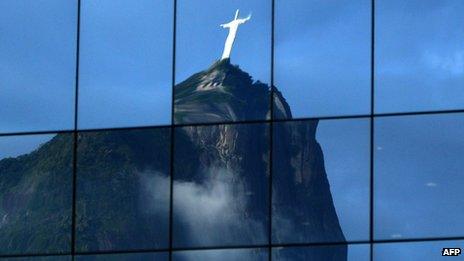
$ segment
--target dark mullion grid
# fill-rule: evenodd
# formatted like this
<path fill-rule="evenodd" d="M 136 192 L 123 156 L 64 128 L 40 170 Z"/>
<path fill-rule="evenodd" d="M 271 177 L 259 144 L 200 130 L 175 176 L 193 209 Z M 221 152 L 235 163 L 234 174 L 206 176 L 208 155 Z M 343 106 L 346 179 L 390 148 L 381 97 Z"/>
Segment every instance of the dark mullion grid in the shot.
<path fill-rule="evenodd" d="M 195 123 L 159 125 L 136 126 L 126 127 L 116 127 L 104 128 L 82 129 L 78 130 L 78 132 L 88 132 L 109 131 L 122 130 L 145 129 L 166 128 L 170 128 L 171 126 L 178 127 L 187 127 L 206 126 L 223 125 L 246 124 L 258 123 L 285 122 L 293 122 L 317 120 L 334 120 L 349 119 L 370 118 L 393 117 L 428 115 L 453 114 L 464 113 L 464 109 L 457 109 L 455 110 L 422 111 L 414 112 L 399 112 L 389 113 L 367 114 L 352 115 L 309 117 L 295 118 L 289 119 L 257 120 L 235 121 L 212 122 L 200 123 Z M 46 134 L 69 133 L 74 133 L 74 130 L 48 130 L 44 131 L 14 132 L 0 133 L 0 137 L 5 136 L 16 136 L 35 135 Z"/>
<path fill-rule="evenodd" d="M 81 5 L 81 0 L 77 0 L 77 12 L 76 45 L 75 86 L 74 116 L 73 154 L 73 164 L 72 197 L 72 214 L 71 237 L 71 248 L 72 260 L 74 261 L 75 257 L 76 249 L 76 207 L 77 201 L 76 197 L 77 193 L 77 160 L 78 126 L 78 115 L 79 93 L 79 82 L 80 42 L 80 27 Z"/>
<path fill-rule="evenodd" d="M 169 261 L 173 260 L 172 259 L 173 237 L 173 200 L 174 178 L 174 164 L 175 150 L 174 152 L 175 144 L 175 126 L 175 103 L 176 67 L 176 44 L 177 22 L 177 0 L 173 0 L 173 24 L 172 61 L 172 87 L 171 116 L 170 139 L 170 195 L 170 199 L 169 206 L 170 204 L 169 213 L 169 251 L 168 249 Z"/>
<path fill-rule="evenodd" d="M 371 82 L 371 90 L 370 127 L 370 181 L 369 198 L 370 202 L 369 211 L 369 240 L 370 242 L 369 247 L 370 251 L 369 252 L 370 260 L 373 261 L 374 259 L 374 195 L 374 141 L 374 127 L 375 99 L 375 37 L 375 0 L 371 0 L 371 64 L 371 73 L 370 78 Z"/>
<path fill-rule="evenodd" d="M 61 130 L 59 131 L 45 131 L 27 132 L 20 132 L 6 133 L 0 134 L 0 137 L 17 136 L 37 135 L 58 134 L 63 134 L 67 133 L 69 134 L 74 133 L 74 130 Z"/>
<path fill-rule="evenodd" d="M 273 244 L 244 245 L 205 247 L 178 248 L 162 249 L 125 250 L 99 251 L 79 252 L 74 255 L 95 255 L 118 254 L 148 253 L 165 253 L 169 251 L 175 252 L 178 251 L 191 251 L 214 250 L 225 250 L 244 249 L 273 248 L 289 247 L 296 248 L 318 247 L 344 245 L 362 245 L 374 243 L 379 244 L 406 243 L 436 242 L 449 241 L 464 241 L 464 237 L 451 237 L 433 238 L 428 238 L 395 239 L 389 240 L 378 240 L 371 242 L 370 240 L 364 241 L 338 242 L 324 243 L 325 242 L 303 243 Z M 68 256 L 73 254 L 69 252 L 65 252 L 61 253 L 46 253 L 26 254 L 22 254 L 0 255 L 0 258 L 23 257 L 33 257 L 56 256 Z"/>
<path fill-rule="evenodd" d="M 271 120 L 268 126 L 269 130 L 269 164 L 268 168 L 269 174 L 269 180 L 268 184 L 269 188 L 268 197 L 269 210 L 268 217 L 268 260 L 271 261 L 272 259 L 272 232 L 273 224 L 272 226 L 273 218 L 272 220 L 273 198 L 273 138 L 274 102 L 274 53 L 275 15 L 275 0 L 271 0 L 271 51 L 270 49 L 271 56 L 271 60 L 270 71 L 271 75 L 270 82 L 270 105 L 270 116 Z"/>

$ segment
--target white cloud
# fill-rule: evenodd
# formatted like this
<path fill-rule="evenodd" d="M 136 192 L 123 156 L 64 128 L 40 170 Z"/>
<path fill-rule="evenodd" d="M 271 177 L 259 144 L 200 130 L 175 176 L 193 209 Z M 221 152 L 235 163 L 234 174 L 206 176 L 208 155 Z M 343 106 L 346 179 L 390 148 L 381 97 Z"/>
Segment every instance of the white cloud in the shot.
<path fill-rule="evenodd" d="M 251 206 L 249 199 L 255 196 L 247 187 L 245 183 L 234 173 L 221 169 L 209 169 L 205 175 L 208 179 L 202 183 L 190 181 L 174 181 L 174 222 L 175 230 L 182 231 L 176 235 L 179 241 L 186 242 L 194 242 L 199 245 L 211 245 L 237 243 L 265 242 L 267 238 L 266 230 L 267 224 L 263 218 L 252 218 L 257 206 Z M 142 212 L 152 215 L 163 217 L 167 217 L 169 210 L 169 194 L 170 177 L 159 172 L 147 171 L 138 175 L 141 189 L 139 206 Z M 267 206 L 263 206 L 263 210 L 267 210 Z"/>
<path fill-rule="evenodd" d="M 153 215 L 163 215 L 163 213 L 166 217 L 169 210 L 170 180 L 169 176 L 156 171 L 146 171 L 138 174 L 141 191 L 139 199 L 140 202 L 139 207 L 142 208 L 141 211 Z"/>
<path fill-rule="evenodd" d="M 174 224 L 174 226 L 182 224 L 185 231 L 182 236 L 189 242 L 194 242 L 201 245 L 206 245 L 236 243 L 250 243 L 249 240 L 254 242 L 266 239 L 265 224 L 262 220 L 254 220 L 248 214 L 253 211 L 249 204 L 249 197 L 253 193 L 247 193 L 245 184 L 237 180 L 237 175 L 225 170 L 212 169 L 207 172 L 207 176 L 211 178 L 201 184 L 196 182 L 176 181 L 174 184 L 174 206 L 175 220 L 180 223 Z"/>
<path fill-rule="evenodd" d="M 460 50 L 450 54 L 445 54 L 427 51 L 423 54 L 423 58 L 426 64 L 436 70 L 440 70 L 448 73 L 454 75 L 462 75 L 464 72 L 464 50 Z"/>

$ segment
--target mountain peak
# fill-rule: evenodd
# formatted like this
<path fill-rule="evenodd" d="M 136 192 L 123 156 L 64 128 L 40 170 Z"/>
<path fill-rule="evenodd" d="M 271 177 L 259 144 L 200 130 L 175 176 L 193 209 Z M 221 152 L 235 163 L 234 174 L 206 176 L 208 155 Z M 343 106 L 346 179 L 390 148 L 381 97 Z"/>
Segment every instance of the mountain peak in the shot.
<path fill-rule="evenodd" d="M 230 59 L 226 58 L 215 62 L 207 69 L 197 73 L 175 86 L 175 123 L 216 122 L 240 121 L 253 120 L 264 120 L 270 118 L 270 97 L 271 93 L 270 86 L 259 81 L 254 81 L 252 77 L 246 72 L 240 69 L 239 66 L 231 64 Z M 277 95 L 275 101 L 278 106 L 274 107 L 280 110 L 277 114 L 281 118 L 291 118 L 291 113 L 288 105 L 281 95 Z"/>

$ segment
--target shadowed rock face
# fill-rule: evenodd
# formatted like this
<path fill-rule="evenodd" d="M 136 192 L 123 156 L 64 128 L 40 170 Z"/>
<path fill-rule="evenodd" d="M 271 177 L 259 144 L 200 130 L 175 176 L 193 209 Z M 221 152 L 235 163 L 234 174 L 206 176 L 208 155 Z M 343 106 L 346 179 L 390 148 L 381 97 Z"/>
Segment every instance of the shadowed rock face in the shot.
<path fill-rule="evenodd" d="M 269 87 L 265 84 L 258 82 L 253 82 L 251 76 L 237 67 L 230 64 L 229 59 L 225 59 L 215 63 L 207 70 L 197 73 L 175 86 L 174 90 L 175 118 L 176 123 L 218 122 L 253 120 L 263 120 L 270 118 L 269 108 L 270 96 Z"/>
<path fill-rule="evenodd" d="M 278 228 L 287 228 L 275 230 L 273 236 L 275 241 L 283 243 L 288 242 L 341 242 L 345 241 L 334 206 L 325 169 L 323 152 L 315 137 L 318 121 L 294 121 L 290 122 L 280 122 L 274 123 L 274 134 L 273 141 L 274 149 L 273 174 L 274 190 L 273 194 L 274 226 Z"/>
<path fill-rule="evenodd" d="M 267 244 L 268 213 L 269 147 L 270 124 L 244 124 L 193 126 L 176 128 L 174 150 L 174 246 L 200 246 L 258 244 Z M 160 194 L 163 186 L 151 185 L 147 188 L 145 179 L 160 183 L 167 181 L 169 146 L 169 133 L 165 131 L 133 131 L 129 134 L 108 131 L 94 134 L 86 133 L 79 136 L 78 159 L 78 196 L 77 200 L 78 214 L 77 226 L 78 240 L 82 250 L 104 250 L 137 248 L 134 238 L 153 239 L 158 242 L 144 247 L 163 247 L 167 239 L 158 231 L 166 232 L 166 220 L 161 212 L 166 211 L 167 198 L 152 196 Z M 274 123 L 274 144 L 273 177 L 274 185 L 273 202 L 273 241 L 280 242 L 288 239 L 284 229 L 277 229 L 285 223 L 298 226 L 298 233 L 293 233 L 293 241 L 345 242 L 334 207 L 324 167 L 323 153 L 315 138 L 317 121 Z M 40 249 L 44 244 L 60 240 L 63 250 L 69 242 L 66 232 L 57 228 L 44 233 L 39 229 L 30 233 L 22 233 L 22 238 L 7 238 L 4 231 L 20 231 L 23 227 L 18 221 L 33 210 L 36 218 L 29 223 L 32 227 L 44 226 L 43 222 L 70 225 L 70 199 L 64 200 L 58 196 L 47 198 L 50 204 L 35 209 L 23 198 L 29 192 L 11 184 L 29 183 L 30 187 L 39 180 L 53 178 L 54 183 L 32 192 L 34 198 L 52 192 L 63 197 L 70 195 L 69 171 L 44 164 L 50 154 L 67 167 L 71 164 L 60 157 L 70 159 L 73 143 L 65 144 L 60 140 L 65 134 L 59 134 L 36 152 L 13 159 L 0 160 L 0 253 Z M 251 76 L 232 65 L 228 59 L 213 64 L 209 69 L 195 74 L 175 87 L 175 123 L 181 123 L 261 120 L 270 118 L 270 86 L 259 82 L 253 82 Z M 291 118 L 291 110 L 280 92 L 275 88 L 274 114 L 280 118 Z M 323 254 L 309 257 L 327 260 L 346 260 L 346 247 L 342 246 Z M 12 198 L 21 202 L 14 211 L 22 215 L 12 215 Z M 159 206 L 147 211 L 143 204 Z M 301 258 L 288 253 L 281 258 Z M 25 245 L 20 241 L 39 242 Z M 155 220 L 160 224 L 150 225 L 150 220 Z M 61 215 L 48 215 L 53 211 Z M 100 205 L 102 196 L 105 203 Z"/>
<path fill-rule="evenodd" d="M 324 157 L 320 145 L 315 139 L 318 120 L 308 121 L 274 122 L 273 137 L 273 190 L 273 240 L 278 243 L 301 242 L 346 242 L 344 238 L 334 206 L 324 165 Z M 238 208 L 237 212 L 242 212 L 241 222 L 245 223 L 251 220 L 261 220 L 266 224 L 266 208 L 259 208 L 263 204 L 267 204 L 269 199 L 266 190 L 269 173 L 269 126 L 265 124 L 234 124 L 196 127 L 184 127 L 176 130 L 176 143 L 175 150 L 179 154 L 176 158 L 175 180 L 185 180 L 208 184 L 212 174 L 204 170 L 214 166 L 220 169 L 224 169 L 236 176 L 231 183 L 244 185 L 247 191 L 262 190 L 247 198 L 247 207 Z M 215 63 L 208 70 L 198 73 L 176 86 L 176 114 L 185 102 L 190 107 L 185 114 L 190 116 L 190 109 L 194 111 L 195 117 L 182 117 L 185 115 L 176 115 L 176 123 L 241 121 L 253 119 L 267 119 L 270 114 L 270 87 L 261 83 L 253 84 L 250 76 L 226 60 Z M 342 245 L 328 250 L 306 252 L 309 258 L 321 258 L 321 260 L 347 260 L 347 247 Z M 291 109 L 281 93 L 275 87 L 274 110 L 274 117 L 292 119 Z M 261 243 L 257 227 L 252 236 L 244 232 L 230 239 L 231 242 L 236 242 Z M 304 253 L 287 251 L 276 255 L 284 259 L 301 258 Z M 207 95 L 228 97 L 228 101 L 222 100 L 218 103 L 197 102 L 196 99 L 208 101 Z M 236 193 L 233 197 L 240 198 Z M 193 79 L 203 79 L 198 82 Z"/>

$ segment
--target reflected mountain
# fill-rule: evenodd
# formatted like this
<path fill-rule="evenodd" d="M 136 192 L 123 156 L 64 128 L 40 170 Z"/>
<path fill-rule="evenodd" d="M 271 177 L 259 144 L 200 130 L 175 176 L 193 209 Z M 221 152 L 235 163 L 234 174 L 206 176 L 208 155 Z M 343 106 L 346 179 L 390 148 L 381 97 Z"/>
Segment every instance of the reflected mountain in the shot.
<path fill-rule="evenodd" d="M 236 66 L 231 65 L 229 58 L 216 62 L 206 70 L 195 74 L 184 81 L 176 85 L 174 89 L 174 111 L 175 123 L 179 124 L 238 121 L 259 120 L 270 119 L 270 114 L 269 108 L 270 96 L 269 88 L 266 84 L 259 82 L 253 82 L 252 77 L 247 73 L 241 70 Z"/>
<path fill-rule="evenodd" d="M 229 124 L 177 127 L 174 132 L 174 156 L 173 241 L 175 247 L 206 247 L 254 244 L 266 244 L 268 239 L 269 213 L 270 125 L 266 123 Z M 77 249 L 81 251 L 104 250 L 118 250 L 167 247 L 168 242 L 169 170 L 170 138 L 168 129 L 112 131 L 79 134 L 77 153 Z M 12 253 L 32 251 L 44 252 L 51 243 L 56 247 L 48 251 L 69 250 L 71 196 L 70 175 L 72 142 L 62 143 L 66 134 L 60 134 L 33 153 L 12 159 L 0 160 L 0 253 Z M 324 166 L 323 152 L 315 138 L 318 121 L 275 123 L 273 131 L 273 243 L 330 242 L 345 242 L 334 206 Z M 215 63 L 209 68 L 176 85 L 174 90 L 175 122 L 180 124 L 259 120 L 270 119 L 270 86 L 260 82 L 253 82 L 252 77 L 227 59 Z M 280 92 L 275 88 L 274 114 L 282 118 L 291 118 L 291 110 Z M 316 260 L 346 260 L 347 248 L 342 245 L 320 256 L 311 255 Z M 26 189 L 33 187 L 37 179 L 46 180 L 52 179 L 53 183 L 44 183 L 42 190 Z M 44 205 L 29 203 L 26 196 L 47 201 Z M 280 260 L 301 260 L 286 253 Z M 31 215 L 35 216 L 26 224 L 19 222 Z M 54 228 L 48 224 L 59 224 Z"/>
<path fill-rule="evenodd" d="M 72 189 L 73 136 L 69 134 L 59 134 L 36 150 L 28 154 L 13 158 L 7 158 L 0 160 L 0 254 L 13 254 L 62 252 L 70 249 L 71 237 Z"/>

